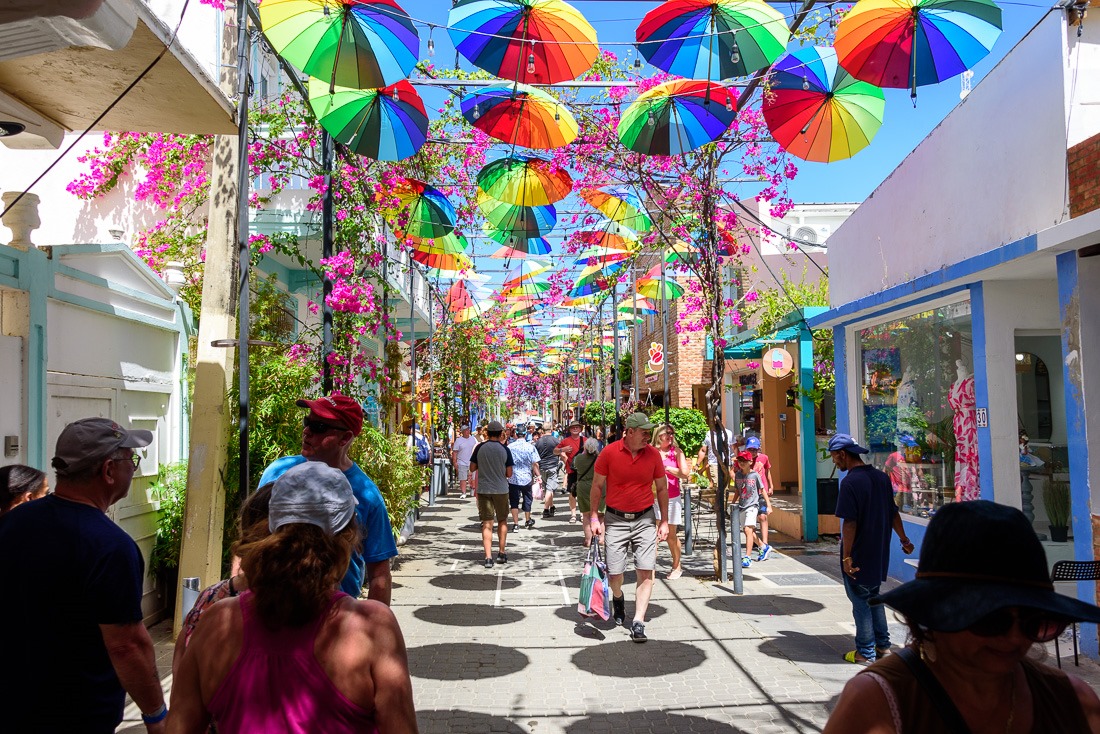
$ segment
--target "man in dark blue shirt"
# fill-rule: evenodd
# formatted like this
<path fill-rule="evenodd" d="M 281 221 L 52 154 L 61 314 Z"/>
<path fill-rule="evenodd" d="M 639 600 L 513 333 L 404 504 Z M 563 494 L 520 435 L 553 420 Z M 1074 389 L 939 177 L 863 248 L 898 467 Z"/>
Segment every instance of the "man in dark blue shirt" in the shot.
<path fill-rule="evenodd" d="M 897 531 L 905 554 L 911 554 L 914 548 L 906 536 L 893 496 L 892 485 L 887 474 L 863 462 L 861 456 L 869 450 L 860 446 L 849 435 L 838 433 L 831 438 L 828 448 L 836 467 L 848 474 L 841 480 L 835 515 L 842 519 L 841 548 L 843 578 L 846 592 L 852 604 L 856 630 L 855 643 L 857 648 L 844 656 L 848 662 L 867 665 L 890 649 L 890 641 L 885 609 L 882 605 L 871 607 L 868 601 L 878 594 L 881 583 L 886 580 L 890 554 L 889 546 L 891 530 Z"/>
<path fill-rule="evenodd" d="M 89 418 L 69 424 L 61 433 L 52 463 L 57 473 L 56 494 L 21 505 L 0 519 L 0 558 L 14 559 L 0 565 L 0 587 L 6 590 L 0 609 L 0 628 L 7 631 L 0 674 L 0 731 L 25 733 L 51 732 L 113 733 L 122 718 L 126 691 L 141 710 L 149 732 L 163 732 L 166 710 L 156 668 L 153 643 L 143 623 L 141 603 L 145 564 L 135 541 L 105 515 L 108 508 L 126 496 L 141 459 L 133 450 L 151 444 L 151 431 L 127 430 L 107 418 Z"/>

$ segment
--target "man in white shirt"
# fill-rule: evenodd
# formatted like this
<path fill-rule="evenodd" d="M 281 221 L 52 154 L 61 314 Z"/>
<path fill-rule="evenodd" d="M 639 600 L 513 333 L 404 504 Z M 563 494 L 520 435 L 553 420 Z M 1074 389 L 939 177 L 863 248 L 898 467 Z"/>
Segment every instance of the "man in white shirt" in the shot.
<path fill-rule="evenodd" d="M 453 441 L 451 456 L 452 464 L 456 471 L 460 486 L 461 496 L 464 500 L 468 494 L 468 488 L 470 461 L 473 452 L 478 443 L 477 439 L 472 436 L 468 425 L 461 428 L 461 436 Z"/>

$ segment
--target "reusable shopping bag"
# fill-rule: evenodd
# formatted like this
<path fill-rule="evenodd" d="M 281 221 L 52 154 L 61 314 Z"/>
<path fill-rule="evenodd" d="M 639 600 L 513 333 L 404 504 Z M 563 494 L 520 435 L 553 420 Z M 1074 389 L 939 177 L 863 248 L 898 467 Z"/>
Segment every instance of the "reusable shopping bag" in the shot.
<path fill-rule="evenodd" d="M 534 500 L 538 501 L 543 499 L 544 495 L 544 484 L 536 477 L 532 486 L 532 496 Z"/>
<path fill-rule="evenodd" d="M 598 538 L 593 538 L 584 566 L 580 582 L 579 600 L 577 607 L 579 613 L 583 616 L 590 617 L 597 616 L 606 621 L 610 615 L 610 596 L 608 584 L 608 573 L 606 564 L 603 559 Z"/>

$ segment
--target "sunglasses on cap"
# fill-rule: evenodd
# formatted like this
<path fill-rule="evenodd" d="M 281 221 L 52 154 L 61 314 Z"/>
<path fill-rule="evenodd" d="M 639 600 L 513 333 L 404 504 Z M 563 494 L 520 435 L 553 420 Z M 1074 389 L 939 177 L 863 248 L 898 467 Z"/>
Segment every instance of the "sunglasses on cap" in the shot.
<path fill-rule="evenodd" d="M 345 431 L 350 429 L 339 426 L 332 425 L 306 417 L 303 420 L 303 426 L 314 434 L 321 434 L 330 431 Z"/>
<path fill-rule="evenodd" d="M 1042 643 L 1048 642 L 1059 636 L 1070 623 L 1066 620 L 1041 610 L 1009 607 L 992 612 L 968 627 L 967 631 L 981 637 L 996 637 L 1006 635 L 1017 625 L 1022 635 L 1033 642 Z"/>

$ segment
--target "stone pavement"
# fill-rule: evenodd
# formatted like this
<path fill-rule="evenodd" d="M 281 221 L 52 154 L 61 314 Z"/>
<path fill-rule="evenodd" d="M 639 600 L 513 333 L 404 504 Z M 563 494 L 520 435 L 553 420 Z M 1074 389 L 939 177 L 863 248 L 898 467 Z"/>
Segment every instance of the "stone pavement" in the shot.
<path fill-rule="evenodd" d="M 508 563 L 485 570 L 475 503 L 450 494 L 433 507 L 422 507 L 415 534 L 403 547 L 394 572 L 393 608 L 405 634 L 421 732 L 496 732 L 536 734 L 606 732 L 702 732 L 714 734 L 820 731 L 844 683 L 860 669 L 840 659 L 853 646 L 850 607 L 838 578 L 836 543 L 778 543 L 772 558 L 745 570 L 744 596 L 714 582 L 711 545 L 699 544 L 693 557 L 685 557 L 685 576 L 672 582 L 663 578 L 669 567 L 667 547 L 660 547 L 658 576 L 648 616 L 646 645 L 630 642 L 627 631 L 608 622 L 581 619 L 575 608 L 584 553 L 582 528 L 561 515 L 508 535 Z M 159 658 L 166 666 L 170 659 L 170 633 L 162 623 L 157 628 Z M 1076 671 L 1096 686 L 1100 681 L 1100 668 L 1086 661 Z M 137 710 L 130 706 L 120 731 L 141 732 Z M 634 574 L 626 574 L 627 619 L 633 614 Z M 903 626 L 890 623 L 895 644 L 906 640 Z"/>

